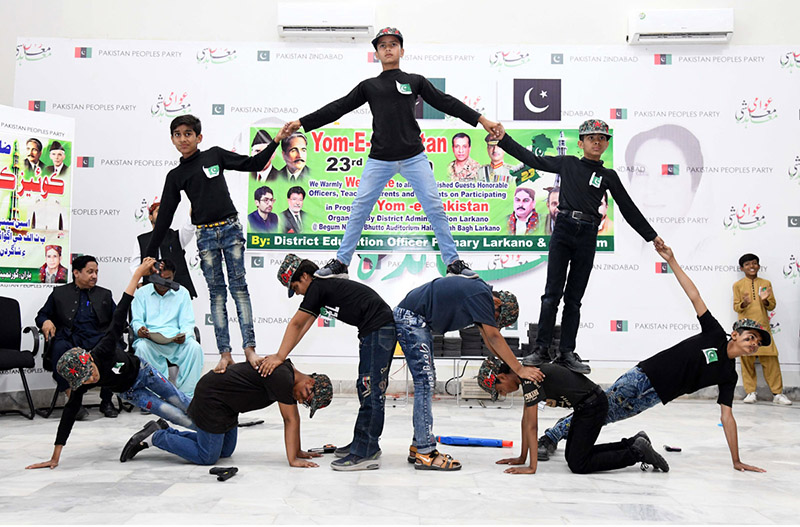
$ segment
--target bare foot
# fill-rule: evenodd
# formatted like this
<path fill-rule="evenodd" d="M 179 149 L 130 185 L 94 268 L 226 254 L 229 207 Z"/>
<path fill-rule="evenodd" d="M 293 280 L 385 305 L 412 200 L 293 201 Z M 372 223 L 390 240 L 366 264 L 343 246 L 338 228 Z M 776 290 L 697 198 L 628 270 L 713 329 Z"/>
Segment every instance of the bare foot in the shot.
<path fill-rule="evenodd" d="M 217 365 L 213 371 L 216 373 L 224 373 L 229 365 L 231 365 L 235 363 L 232 357 L 231 352 L 225 352 L 220 355 L 220 359 Z"/>
<path fill-rule="evenodd" d="M 246 359 L 250 364 L 252 366 L 257 370 L 263 358 L 257 354 L 254 347 L 249 346 L 244 349 Z"/>

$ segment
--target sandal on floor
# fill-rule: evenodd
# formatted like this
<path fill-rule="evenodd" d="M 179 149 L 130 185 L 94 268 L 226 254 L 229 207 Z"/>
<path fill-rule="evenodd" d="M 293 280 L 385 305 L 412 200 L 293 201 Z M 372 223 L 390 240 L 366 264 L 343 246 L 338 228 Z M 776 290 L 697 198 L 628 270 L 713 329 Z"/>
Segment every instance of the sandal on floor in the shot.
<path fill-rule="evenodd" d="M 408 455 L 407 460 L 409 464 L 414 464 L 416 461 L 417 447 L 416 447 L 412 445 L 409 447 L 409 451 Z"/>
<path fill-rule="evenodd" d="M 460 470 L 462 466 L 460 462 L 455 460 L 448 454 L 443 454 L 435 450 L 430 453 L 424 454 L 417 452 L 415 462 L 415 470 L 455 471 Z M 443 460 L 440 464 L 435 464 L 434 462 L 441 457 Z"/>

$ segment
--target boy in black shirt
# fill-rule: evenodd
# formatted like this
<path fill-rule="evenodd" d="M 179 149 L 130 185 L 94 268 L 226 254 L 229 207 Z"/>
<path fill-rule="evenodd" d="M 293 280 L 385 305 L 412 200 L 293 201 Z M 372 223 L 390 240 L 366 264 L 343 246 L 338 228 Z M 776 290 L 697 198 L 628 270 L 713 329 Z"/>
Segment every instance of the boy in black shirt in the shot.
<path fill-rule="evenodd" d="M 279 269 L 278 278 L 281 284 L 287 287 L 289 298 L 296 293 L 305 296 L 300 307 L 289 323 L 277 353 L 264 358 L 259 369 L 263 376 L 272 374 L 299 342 L 320 314 L 326 314 L 345 323 L 358 327 L 359 347 L 359 359 L 357 389 L 360 407 L 355 425 L 353 439 L 347 451 L 338 449 L 345 456 L 332 462 L 331 468 L 340 471 L 368 470 L 379 468 L 381 451 L 379 441 L 384 423 L 385 394 L 388 384 L 389 371 L 396 343 L 396 335 L 391 309 L 376 292 L 364 284 L 341 279 L 320 280 L 313 278 L 318 266 L 309 260 L 302 260 L 294 254 L 287 254 Z"/>
<path fill-rule="evenodd" d="M 296 402 L 300 402 L 311 408 L 311 418 L 317 409 L 327 407 L 332 398 L 332 387 L 330 379 L 324 374 L 306 375 L 295 370 L 291 362 L 287 361 L 277 367 L 271 376 L 264 378 L 248 363 L 240 363 L 229 366 L 224 373 L 209 372 L 198 382 L 195 394 L 187 413 L 196 423 L 196 432 L 176 430 L 167 426 L 163 420 L 151 421 L 129 439 L 121 454 L 120 461 L 124 462 L 131 459 L 140 451 L 152 445 L 177 455 L 195 464 L 206 465 L 216 464 L 219 458 L 230 457 L 236 448 L 237 436 L 238 414 L 266 407 L 277 401 L 283 419 L 286 454 L 290 466 L 303 468 L 318 467 L 316 463 L 306 460 L 321 455 L 302 451 L 300 444 L 300 419 Z"/>
<path fill-rule="evenodd" d="M 618 442 L 599 445 L 595 444 L 606 418 L 608 403 L 605 393 L 589 379 L 558 364 L 541 364 L 544 381 L 521 380 L 506 364 L 491 357 L 483 362 L 478 375 L 478 385 L 491 394 L 492 400 L 517 390 L 522 383 L 525 404 L 522 421 L 522 451 L 519 457 L 499 460 L 498 464 L 523 465 L 530 450 L 531 460 L 529 467 L 510 467 L 504 472 L 516 474 L 535 474 L 537 467 L 536 442 L 538 423 L 538 404 L 543 401 L 547 406 L 574 407 L 573 420 L 567 440 L 565 456 L 570 470 L 574 473 L 584 474 L 627 467 L 639 462 L 648 463 L 667 473 L 669 465 L 653 448 L 644 432 Z"/>
<path fill-rule="evenodd" d="M 735 358 L 745 356 L 750 356 L 758 350 L 759 345 L 769 345 L 771 341 L 770 333 L 753 320 L 745 319 L 736 322 L 729 337 L 707 308 L 695 285 L 678 264 L 671 249 L 667 245 L 657 250 L 671 268 L 676 278 L 693 305 L 702 329 L 701 333 L 693 336 L 643 361 L 620 377 L 606 392 L 609 400 L 609 409 L 606 424 L 629 418 L 659 403 L 665 404 L 682 395 L 691 393 L 707 386 L 718 385 L 719 391 L 717 401 L 721 409 L 721 420 L 735 470 L 763 472 L 763 469 L 742 463 L 739 459 L 737 426 L 732 413 L 733 396 L 738 377 L 735 368 Z M 570 427 L 570 417 L 565 417 L 539 439 L 539 460 L 546 460 L 555 449 L 558 441 L 566 435 Z"/>
<path fill-rule="evenodd" d="M 536 156 L 505 133 L 498 145 L 510 155 L 535 169 L 560 174 L 561 178 L 558 212 L 549 244 L 547 276 L 544 294 L 541 298 L 541 306 L 536 346 L 529 361 L 535 366 L 552 360 L 549 353 L 559 303 L 563 294 L 564 306 L 562 316 L 560 345 L 556 361 L 579 373 L 589 373 L 590 369 L 574 352 L 580 320 L 580 306 L 591 272 L 595 253 L 598 227 L 602 218 L 598 210 L 605 191 L 609 190 L 629 224 L 645 239 L 660 247 L 663 243 L 629 196 L 615 171 L 604 167 L 600 158 L 608 147 L 611 136 L 607 123 L 599 120 L 587 120 L 579 128 L 579 147 L 585 152 L 582 159 L 572 156 Z"/>
<path fill-rule="evenodd" d="M 200 120 L 190 114 L 174 118 L 170 126 L 172 142 L 181 154 L 180 164 L 168 173 L 164 187 L 158 216 L 145 255 L 155 257 L 181 200 L 181 191 L 185 192 L 191 203 L 191 219 L 197 230 L 197 246 L 201 257 L 200 264 L 208 286 L 211 310 L 217 346 L 221 357 L 214 371 L 222 373 L 232 361 L 226 304 L 227 292 L 223 270 L 223 258 L 226 266 L 231 294 L 235 302 L 246 358 L 255 367 L 260 359 L 255 353 L 255 339 L 251 304 L 245 276 L 244 255 L 245 241 L 235 206 L 231 200 L 224 176 L 225 169 L 247 172 L 261 170 L 271 158 L 279 141 L 288 136 L 284 127 L 269 145 L 256 155 L 251 157 L 240 155 L 215 146 L 203 152 L 197 149 L 202 137 Z"/>
<path fill-rule="evenodd" d="M 298 120 L 287 123 L 290 133 L 297 130 L 302 126 L 307 133 L 337 119 L 367 102 L 373 115 L 373 128 L 370 153 L 365 166 L 341 244 L 334 259 L 316 273 L 317 278 L 346 278 L 349 265 L 365 223 L 387 182 L 398 172 L 410 183 L 431 225 L 441 249 L 442 260 L 448 265 L 448 273 L 469 278 L 478 277 L 459 257 L 449 226 L 432 169 L 425 154 L 414 112 L 418 96 L 437 109 L 475 126 L 479 123 L 493 135 L 498 124 L 487 119 L 458 100 L 436 89 L 424 76 L 402 72 L 399 66 L 400 59 L 404 54 L 402 33 L 395 28 L 388 27 L 379 31 L 372 42 L 383 70 L 380 76 L 362 81 L 347 95 Z"/>
<path fill-rule="evenodd" d="M 49 461 L 27 466 L 28 469 L 58 466 L 62 450 L 69 436 L 85 392 L 96 386 L 106 387 L 137 406 L 187 428 L 193 428 L 194 424 L 185 413 L 191 400 L 144 360 L 118 349 L 116 344 L 127 325 L 127 316 L 136 286 L 141 278 L 154 272 L 155 259 L 146 258 L 135 271 L 115 311 L 110 328 L 93 349 L 89 351 L 79 348 L 71 348 L 58 360 L 57 371 L 69 384 L 72 390 L 68 401 L 64 408 L 58 428 L 53 454 Z"/>

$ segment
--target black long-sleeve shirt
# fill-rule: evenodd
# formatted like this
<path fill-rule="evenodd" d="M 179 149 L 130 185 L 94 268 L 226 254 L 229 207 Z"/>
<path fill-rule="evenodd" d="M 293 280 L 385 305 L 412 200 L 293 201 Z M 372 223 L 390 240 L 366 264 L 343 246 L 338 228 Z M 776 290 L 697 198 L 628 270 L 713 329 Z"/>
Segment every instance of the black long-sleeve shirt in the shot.
<path fill-rule="evenodd" d="M 458 118 L 475 127 L 478 123 L 480 114 L 457 99 L 440 91 L 421 75 L 406 73 L 398 69 L 384 71 L 376 77 L 362 81 L 347 95 L 299 119 L 305 131 L 310 131 L 334 121 L 367 102 L 373 115 L 370 157 L 378 160 L 395 161 L 410 158 L 424 151 L 420 136 L 421 132 L 415 117 L 415 107 L 418 96 L 435 108 L 447 114 Z"/>
<path fill-rule="evenodd" d="M 65 445 L 75 421 L 76 416 L 81 407 L 83 396 L 88 390 L 97 386 L 108 387 L 115 393 L 123 393 L 132 387 L 139 373 L 140 361 L 138 357 L 118 349 L 117 344 L 127 324 L 127 316 L 133 297 L 124 292 L 114 314 L 110 328 L 90 353 L 100 373 L 100 380 L 94 384 L 84 384 L 77 389 L 73 390 L 62 414 L 58 428 L 55 445 Z"/>
<path fill-rule="evenodd" d="M 174 214 L 181 200 L 180 191 L 185 191 L 191 203 L 191 220 L 194 225 L 208 224 L 222 220 L 237 213 L 231 198 L 224 176 L 225 169 L 247 172 L 253 172 L 263 169 L 276 149 L 277 143 L 273 141 L 263 151 L 251 157 L 234 153 L 218 147 L 213 147 L 205 151 L 198 150 L 188 158 L 181 158 L 179 165 L 168 173 L 162 194 L 158 217 L 145 256 L 157 257 L 158 249 L 172 222 Z"/>
<path fill-rule="evenodd" d="M 603 167 L 603 162 L 572 156 L 537 156 L 518 143 L 507 133 L 498 144 L 508 154 L 532 168 L 561 175 L 561 183 L 558 208 L 561 210 L 576 211 L 594 216 L 599 222 L 602 218 L 598 210 L 603 196 L 607 190 L 610 192 L 627 222 L 648 242 L 656 238 L 657 234 L 630 197 L 617 174 L 614 170 Z M 594 185 L 590 184 L 595 176 L 602 178 Z"/>

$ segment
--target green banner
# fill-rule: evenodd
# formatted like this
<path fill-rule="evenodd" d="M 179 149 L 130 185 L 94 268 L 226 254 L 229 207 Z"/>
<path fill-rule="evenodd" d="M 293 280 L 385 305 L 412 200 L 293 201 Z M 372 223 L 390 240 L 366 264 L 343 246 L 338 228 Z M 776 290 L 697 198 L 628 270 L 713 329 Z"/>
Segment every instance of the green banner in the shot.
<path fill-rule="evenodd" d="M 559 175 L 534 170 L 507 155 L 499 146 L 487 143 L 485 130 L 425 129 L 420 136 L 431 166 L 458 251 L 511 252 L 547 252 L 552 228 L 552 212 L 557 204 Z M 247 243 L 249 249 L 278 250 L 336 250 L 341 242 L 369 152 L 370 130 L 325 128 L 284 141 L 270 164 L 258 173 L 252 173 L 249 181 Z M 357 247 L 357 251 L 396 252 L 438 252 L 439 248 L 427 218 L 410 185 L 400 174 L 389 181 L 366 222 Z M 582 154 L 577 147 L 577 130 L 508 130 L 513 138 L 539 155 Z M 598 251 L 613 251 L 613 200 L 599 210 L 606 215 L 598 236 Z M 260 151 L 279 130 L 251 128 L 251 154 Z M 610 147 L 603 156 L 606 166 L 613 166 L 613 155 Z"/>

